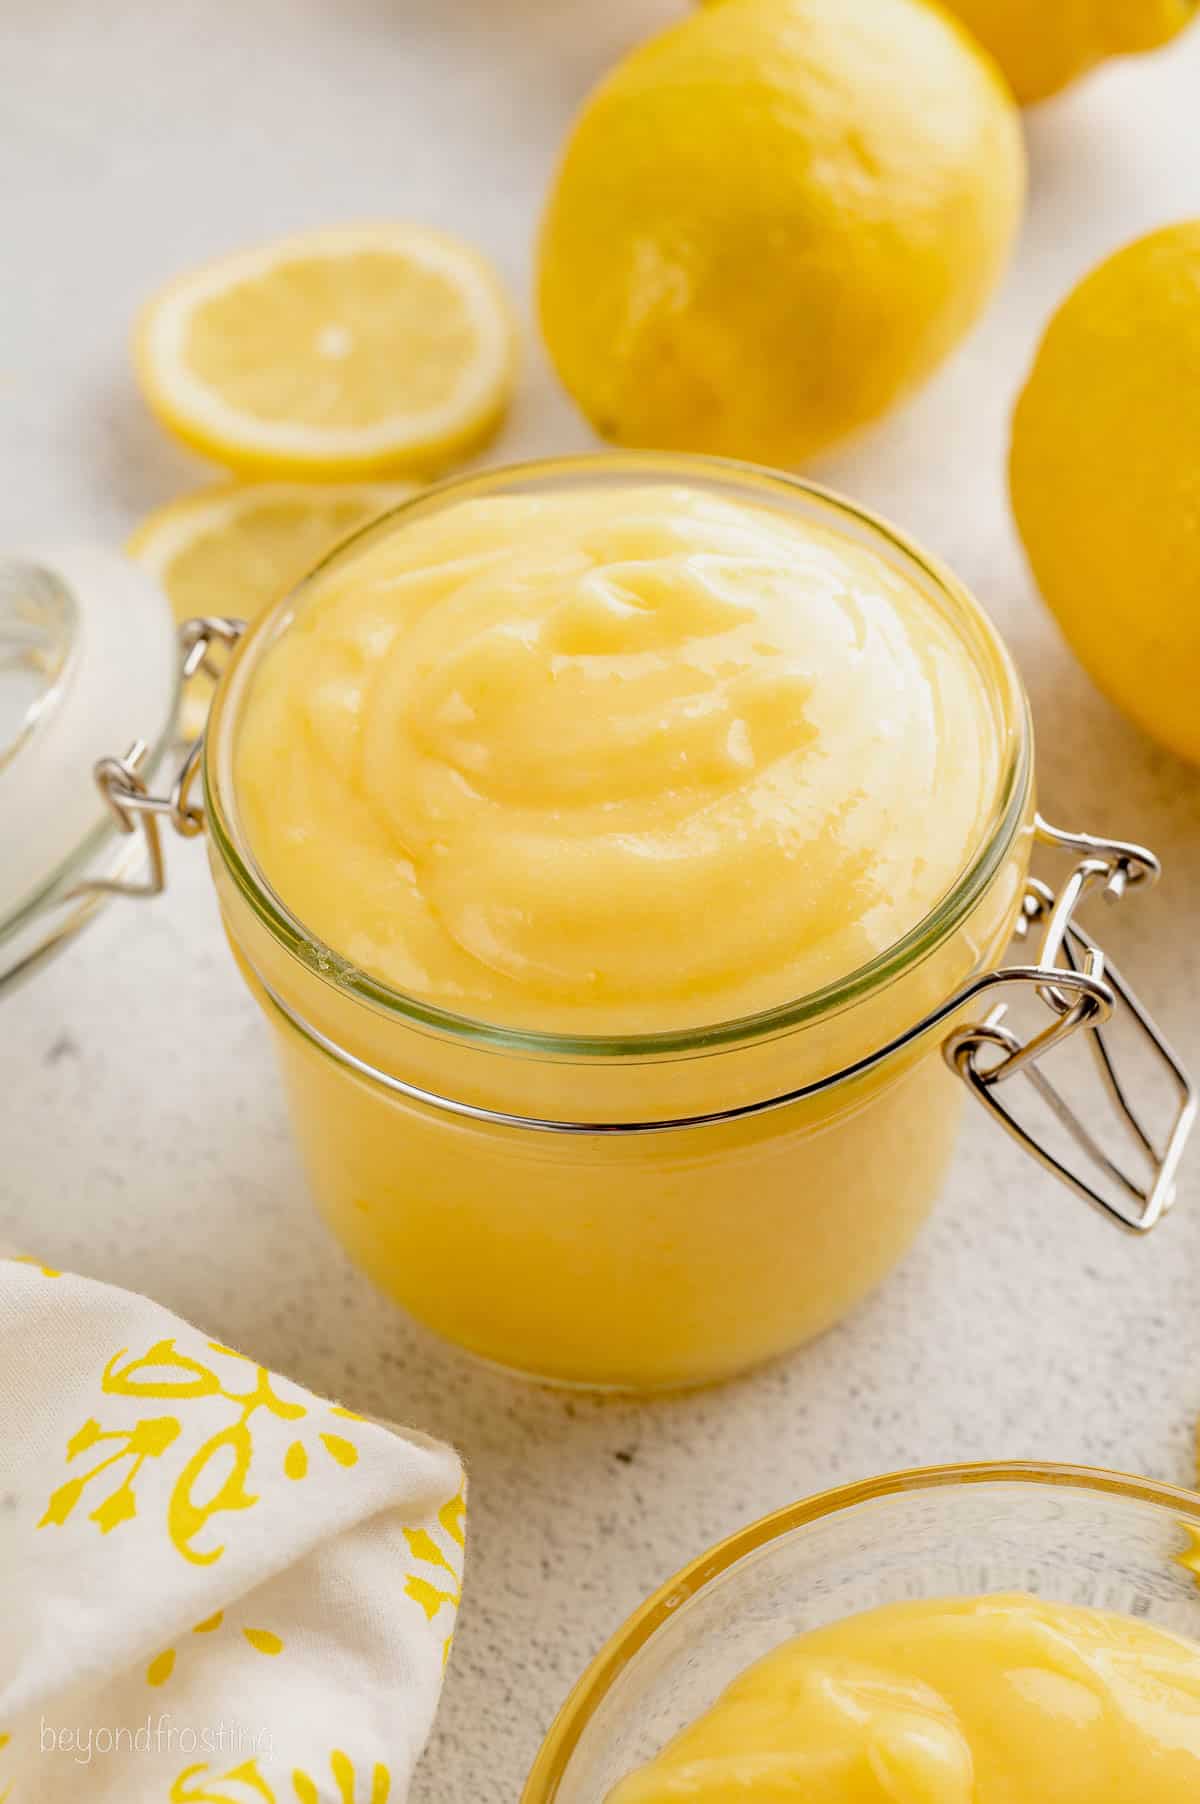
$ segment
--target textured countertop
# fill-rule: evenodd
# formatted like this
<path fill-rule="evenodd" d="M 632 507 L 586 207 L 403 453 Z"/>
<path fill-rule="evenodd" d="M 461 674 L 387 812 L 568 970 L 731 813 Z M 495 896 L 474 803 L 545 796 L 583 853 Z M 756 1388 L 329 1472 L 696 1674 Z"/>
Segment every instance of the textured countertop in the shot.
<path fill-rule="evenodd" d="M 943 1204 L 905 1265 L 853 1318 L 792 1361 L 718 1392 L 648 1405 L 567 1397 L 504 1382 L 425 1342 L 350 1268 L 311 1211 L 289 1137 L 264 1028 L 221 942 L 200 846 L 171 844 L 169 895 L 151 905 L 115 905 L 64 957 L 0 1007 L 0 1237 L 82 1271 L 143 1288 L 223 1339 L 364 1410 L 407 1421 L 457 1442 L 472 1468 L 468 1602 L 419 1796 L 425 1804 L 511 1804 L 550 1716 L 589 1656 L 647 1591 L 716 1537 L 811 1490 L 900 1465 L 981 1457 L 1044 1456 L 1114 1465 L 1188 1482 L 1200 1392 L 1200 1148 L 1193 1155 L 1174 1217 L 1146 1245 L 1128 1241 L 1036 1171 L 980 1114 L 970 1118 Z M 162 279 L 194 260 L 283 230 L 355 216 L 407 215 L 461 230 L 493 254 L 524 301 L 531 235 L 556 142 L 582 92 L 624 47 L 679 10 L 665 0 L 175 0 L 111 0 L 102 8 L 8 0 L 0 30 L 8 79 L 0 124 L 8 271 L 0 299 L 0 541 L 91 535 L 118 541 L 146 510 L 210 476 L 162 437 L 138 404 L 124 347 L 133 308 Z M 1200 211 L 1200 32 L 1162 57 L 1111 70 L 1031 118 L 1032 203 L 1017 266 L 984 325 L 914 404 L 818 474 L 895 518 L 958 568 L 1002 624 L 1034 696 L 1043 805 L 1053 819 L 1147 840 L 1167 862 L 1161 889 L 1104 921 L 1107 938 L 1194 1066 L 1200 1068 L 1200 778 L 1146 743 L 1088 686 L 1036 601 L 1013 539 L 1002 482 L 1007 410 L 1043 319 L 1072 280 L 1105 251 L 1154 224 Z M 551 380 L 530 333 L 522 392 L 495 457 L 578 448 L 589 436 Z"/>

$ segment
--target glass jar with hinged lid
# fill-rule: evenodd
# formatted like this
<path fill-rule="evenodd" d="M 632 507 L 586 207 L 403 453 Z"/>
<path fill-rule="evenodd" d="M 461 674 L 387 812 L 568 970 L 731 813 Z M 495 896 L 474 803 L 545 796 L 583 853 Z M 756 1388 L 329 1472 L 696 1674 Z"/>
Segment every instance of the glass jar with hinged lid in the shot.
<path fill-rule="evenodd" d="M 350 541 L 248 631 L 217 615 L 184 628 L 185 668 L 217 679 L 206 731 L 168 787 L 153 784 L 139 747 L 102 765 L 101 778 L 121 823 L 144 828 L 153 872 L 161 874 L 160 822 L 206 838 L 225 928 L 242 973 L 271 1025 L 316 1199 L 354 1257 L 419 1320 L 484 1359 L 546 1380 L 603 1387 L 654 1388 L 710 1382 L 787 1350 L 833 1322 L 898 1260 L 940 1188 L 968 1090 L 1057 1177 L 1127 1230 L 1145 1234 L 1168 1208 L 1196 1097 L 1168 1043 L 1076 915 L 1086 899 L 1148 889 L 1159 867 L 1144 847 L 1051 827 L 1036 811 L 1029 707 L 1010 657 L 984 613 L 950 573 L 864 510 L 796 480 L 708 459 L 605 455 L 492 472 L 430 490 Z M 1099 1129 L 1099 1105 L 1071 1108 L 1049 1075 L 1065 1044 L 1086 1044 L 1129 1147 L 1119 1157 Z M 1141 1042 L 1157 1127 L 1147 1130 L 1109 1035 L 1119 1016 Z M 1045 1140 L 1015 1104 L 1022 1079 L 1041 1095 L 1064 1138 Z M 821 571 L 821 609 L 796 628 L 799 570 Z M 941 806 L 969 823 L 946 871 Z M 1019 1032 L 1006 1009 L 1027 1000 L 1039 1018 Z M 837 794 L 839 747 L 858 763 Z M 916 886 L 908 916 L 894 903 L 899 882 Z M 967 778 L 967 733 L 985 747 Z"/>

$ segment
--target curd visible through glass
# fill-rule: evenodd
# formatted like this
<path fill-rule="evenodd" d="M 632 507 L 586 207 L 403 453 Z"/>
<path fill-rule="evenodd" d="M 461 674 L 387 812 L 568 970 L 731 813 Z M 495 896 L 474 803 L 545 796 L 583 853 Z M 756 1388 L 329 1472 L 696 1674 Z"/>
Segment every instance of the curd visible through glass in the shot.
<path fill-rule="evenodd" d="M 701 1719 L 678 1735 L 657 1757 L 616 1786 L 607 1804 L 863 1804 L 1193 1804 L 1200 1795 L 1200 1647 L 1132 1617 L 1015 1594 L 891 1604 L 835 1623 L 784 1644 L 741 1676 Z"/>
<path fill-rule="evenodd" d="M 231 943 L 273 1026 L 304 1158 L 319 1205 L 357 1261 L 426 1326 L 495 1363 L 555 1381 L 638 1389 L 707 1383 L 789 1350 L 835 1321 L 897 1262 L 933 1203 L 953 1148 L 962 1094 L 931 1034 L 868 1072 L 780 1110 L 645 1135 L 552 1135 L 461 1116 L 398 1092 L 389 1078 L 468 1105 L 560 1122 L 660 1122 L 740 1108 L 831 1076 L 902 1035 L 1001 953 L 1020 905 L 1033 810 L 1021 695 L 1001 649 L 964 594 L 851 509 L 773 478 L 691 460 L 695 480 L 597 481 L 589 468 L 474 480 L 474 492 L 433 494 L 343 549 L 276 619 L 251 632 L 215 711 L 205 769 L 216 820 L 212 862 Z M 219 842 L 223 815 L 249 874 L 236 880 Z M 281 933 L 263 878 L 302 930 Z M 845 979 L 862 986 L 833 1005 L 812 995 Z"/>
<path fill-rule="evenodd" d="M 414 518 L 325 573 L 256 672 L 240 729 L 235 777 L 242 822 L 257 862 L 290 911 L 342 958 L 401 992 L 487 1023 L 574 1034 L 643 1034 L 736 1019 L 808 994 L 859 968 L 912 930 L 946 893 L 978 846 L 996 795 L 1000 757 L 997 725 L 980 670 L 952 623 L 875 551 L 834 528 L 696 487 L 599 488 L 463 500 Z"/>

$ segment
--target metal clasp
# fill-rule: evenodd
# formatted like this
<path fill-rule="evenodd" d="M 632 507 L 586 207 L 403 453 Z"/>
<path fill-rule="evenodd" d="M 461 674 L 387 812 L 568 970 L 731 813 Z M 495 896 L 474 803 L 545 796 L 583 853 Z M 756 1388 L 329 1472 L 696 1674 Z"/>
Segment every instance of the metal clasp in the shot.
<path fill-rule="evenodd" d="M 165 863 L 159 821 L 164 818 L 182 838 L 196 837 L 204 828 L 203 808 L 190 796 L 202 755 L 203 737 L 201 733 L 187 748 L 181 765 L 167 795 L 151 795 L 141 771 L 149 748 L 144 740 L 137 739 L 122 757 L 106 757 L 95 764 L 94 779 L 121 832 L 129 835 L 141 827 L 147 845 L 148 873 L 142 881 L 91 879 L 77 886 L 72 895 L 104 893 L 136 898 L 155 897 L 165 889 Z M 185 683 L 202 671 L 215 683 L 222 673 L 209 654 L 218 643 L 232 648 L 246 629 L 246 621 L 225 617 L 203 617 L 188 620 L 180 626 L 181 680 Z"/>
<path fill-rule="evenodd" d="M 1087 895 L 1098 890 L 1113 904 L 1130 888 L 1156 882 L 1159 862 L 1145 847 L 1063 832 L 1037 817 L 1036 841 L 1076 856 L 1078 861 L 1057 894 L 1038 878 L 1028 878 L 1017 934 L 1024 939 L 1042 928 L 1037 962 L 995 972 L 993 983 L 1026 985 L 1050 1012 L 1049 1022 L 1024 1042 L 1002 1021 L 1008 1004 L 1000 1003 L 981 1022 L 956 1029 L 943 1043 L 945 1060 L 1013 1138 L 1073 1191 L 1131 1233 L 1148 1233 L 1171 1205 L 1179 1162 L 1197 1114 L 1197 1091 L 1170 1045 L 1113 963 L 1073 917 Z M 1082 1029 L 1122 1128 L 1139 1153 L 1147 1175 L 1141 1180 L 1115 1163 L 1086 1122 L 1040 1067 L 1048 1052 Z M 1135 1026 L 1178 1098 L 1170 1127 L 1156 1140 L 1142 1121 L 1118 1072 L 1105 1030 L 1119 1011 Z M 1094 1168 L 1105 1174 L 1117 1195 L 1106 1195 L 1023 1125 L 1001 1099 L 1000 1086 L 1023 1073 Z"/>

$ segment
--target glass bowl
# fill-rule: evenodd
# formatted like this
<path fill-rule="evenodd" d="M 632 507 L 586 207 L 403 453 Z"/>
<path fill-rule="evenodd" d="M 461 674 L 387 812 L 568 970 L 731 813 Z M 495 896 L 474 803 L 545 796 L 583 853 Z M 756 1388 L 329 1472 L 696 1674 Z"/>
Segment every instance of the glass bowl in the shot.
<path fill-rule="evenodd" d="M 752 1524 L 692 1562 L 641 1607 L 593 1661 L 561 1710 L 530 1773 L 521 1804 L 600 1804 L 618 1780 L 657 1752 L 676 1732 L 701 1715 L 736 1676 L 781 1642 L 832 1620 L 897 1600 L 1018 1590 L 1134 1615 L 1200 1643 L 1200 1580 L 1181 1561 L 1200 1533 L 1200 1495 L 1140 1478 L 1086 1468 L 1022 1463 L 951 1466 L 895 1474 L 823 1493 Z"/>

